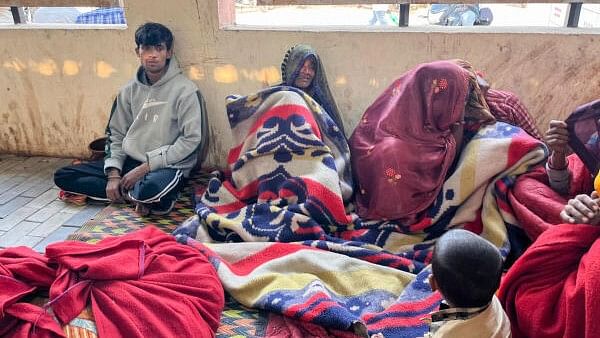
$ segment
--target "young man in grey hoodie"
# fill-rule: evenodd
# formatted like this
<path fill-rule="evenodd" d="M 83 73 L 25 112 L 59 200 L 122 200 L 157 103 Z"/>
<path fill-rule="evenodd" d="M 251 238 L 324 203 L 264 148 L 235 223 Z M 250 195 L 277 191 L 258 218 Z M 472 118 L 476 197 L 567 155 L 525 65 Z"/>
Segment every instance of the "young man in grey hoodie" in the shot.
<path fill-rule="evenodd" d="M 169 28 L 157 23 L 146 23 L 138 28 L 135 34 L 136 52 L 141 64 L 135 78 L 120 90 L 107 129 L 108 137 L 105 159 L 61 168 L 55 174 L 55 184 L 66 192 L 83 195 L 96 199 L 117 202 L 128 200 L 136 204 L 136 210 L 141 214 L 166 214 L 172 209 L 183 181 L 196 164 L 198 147 L 201 140 L 201 105 L 197 86 L 183 75 L 173 55 L 173 37 Z"/>

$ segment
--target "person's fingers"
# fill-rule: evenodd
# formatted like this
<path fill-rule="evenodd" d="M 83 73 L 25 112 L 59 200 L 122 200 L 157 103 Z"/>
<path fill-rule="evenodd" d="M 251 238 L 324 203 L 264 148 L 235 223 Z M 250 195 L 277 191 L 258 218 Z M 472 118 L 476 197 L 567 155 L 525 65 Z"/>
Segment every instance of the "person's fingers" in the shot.
<path fill-rule="evenodd" d="M 548 129 L 544 135 L 545 139 L 553 138 L 568 139 L 569 137 L 569 131 L 565 129 L 555 129 L 551 128 L 553 129 Z"/>
<path fill-rule="evenodd" d="M 553 140 L 568 141 L 569 139 L 569 135 L 560 134 L 556 133 L 551 133 L 553 134 L 546 134 L 545 137 L 548 140 Z"/>
<path fill-rule="evenodd" d="M 548 137 L 552 136 L 559 137 L 568 137 L 569 135 L 569 134 L 568 130 L 556 129 L 551 129 L 546 132 L 546 136 Z"/>
<path fill-rule="evenodd" d="M 128 174 L 124 176 L 121 182 L 122 187 L 123 185 L 124 190 L 130 190 L 131 188 L 131 176 Z"/>
<path fill-rule="evenodd" d="M 569 135 L 567 135 L 555 134 L 554 136 L 553 134 L 553 139 L 555 139 L 557 141 L 567 143 L 569 140 Z"/>
<path fill-rule="evenodd" d="M 600 196 L 597 191 L 594 190 L 591 194 L 590 197 L 595 200 L 599 198 L 600 198 Z M 600 201 L 594 201 L 597 203 Z"/>
<path fill-rule="evenodd" d="M 549 124 L 550 128 L 567 128 L 567 124 L 565 121 L 559 120 L 551 120 Z"/>
<path fill-rule="evenodd" d="M 585 195 L 580 195 L 576 197 L 576 201 L 577 200 L 586 206 L 590 211 L 594 211 L 598 210 L 598 208 L 597 201 L 594 201 L 591 196 Z M 593 215 L 594 213 L 591 215 L 588 214 L 589 218 L 595 216 Z"/>
<path fill-rule="evenodd" d="M 575 219 L 573 218 L 569 215 L 567 213 L 564 209 L 562 212 L 561 210 L 560 216 L 563 221 L 569 223 L 575 223 Z"/>
<path fill-rule="evenodd" d="M 121 196 L 119 190 L 117 189 L 111 189 L 111 195 L 110 200 L 114 202 L 119 200 Z"/>
<path fill-rule="evenodd" d="M 590 217 L 590 218 L 594 216 L 594 214 L 593 209 L 588 205 L 593 204 L 593 202 L 589 196 L 585 195 L 580 195 L 573 199 L 569 204 L 573 207 L 580 213 L 584 216 Z"/>
<path fill-rule="evenodd" d="M 114 202 L 120 199 L 121 197 L 121 195 L 119 189 L 119 185 L 117 184 L 109 183 L 106 190 L 107 198 L 113 202 Z"/>
<path fill-rule="evenodd" d="M 570 203 L 566 206 L 565 206 L 564 210 L 569 216 L 573 218 L 577 221 L 582 221 L 580 222 L 586 223 L 588 219 L 585 215 L 576 208 Z"/>
<path fill-rule="evenodd" d="M 569 141 L 569 136 L 567 135 L 555 134 L 545 135 L 545 140 L 548 141 L 563 142 L 565 143 Z"/>

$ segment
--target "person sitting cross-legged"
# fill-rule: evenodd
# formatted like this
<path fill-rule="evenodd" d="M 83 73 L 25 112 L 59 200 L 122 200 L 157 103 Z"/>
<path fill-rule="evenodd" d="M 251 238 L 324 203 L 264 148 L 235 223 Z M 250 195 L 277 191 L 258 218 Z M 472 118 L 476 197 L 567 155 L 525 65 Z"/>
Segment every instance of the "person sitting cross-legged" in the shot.
<path fill-rule="evenodd" d="M 93 199 L 106 200 L 113 202 L 128 200 L 135 203 L 137 212 L 143 215 L 150 213 L 166 214 L 172 209 L 183 182 L 197 162 L 197 151 L 201 142 L 202 106 L 197 86 L 183 75 L 177 62 L 173 57 L 173 35 L 167 27 L 157 23 L 146 23 L 138 28 L 135 33 L 136 53 L 140 60 L 141 65 L 134 79 L 121 89 L 116 100 L 116 107 L 111 114 L 107 129 L 108 136 L 105 159 L 65 167 L 58 170 L 54 177 L 56 185 L 67 192 L 84 195 Z"/>

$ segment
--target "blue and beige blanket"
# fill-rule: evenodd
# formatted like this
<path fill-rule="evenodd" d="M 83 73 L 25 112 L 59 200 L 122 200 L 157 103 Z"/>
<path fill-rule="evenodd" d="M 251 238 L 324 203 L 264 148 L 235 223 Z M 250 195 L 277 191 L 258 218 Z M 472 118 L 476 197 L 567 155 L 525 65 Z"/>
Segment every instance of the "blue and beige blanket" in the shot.
<path fill-rule="evenodd" d="M 196 197 L 196 215 L 185 222 L 174 233 L 180 241 L 209 252 L 225 289 L 243 305 L 266 310 L 329 328 L 354 332 L 362 336 L 382 332 L 387 337 L 416 337 L 424 334 L 428 327 L 421 319 L 439 306 L 440 294 L 432 293 L 427 281 L 433 244 L 446 230 L 456 227 L 466 228 L 486 238 L 507 254 L 511 248 L 507 230 L 516 224 L 506 200 L 506 190 L 517 176 L 546 158 L 545 147 L 518 128 L 501 122 L 480 129 L 463 148 L 455 170 L 447 179 L 434 204 L 423 213 L 419 223 L 408 225 L 387 221 L 364 221 L 352 212 L 352 182 L 348 146 L 343 136 L 326 112 L 304 92 L 290 87 L 273 87 L 250 96 L 232 98 L 226 107 L 234 141 L 228 159 L 230 172 L 216 174 Z"/>

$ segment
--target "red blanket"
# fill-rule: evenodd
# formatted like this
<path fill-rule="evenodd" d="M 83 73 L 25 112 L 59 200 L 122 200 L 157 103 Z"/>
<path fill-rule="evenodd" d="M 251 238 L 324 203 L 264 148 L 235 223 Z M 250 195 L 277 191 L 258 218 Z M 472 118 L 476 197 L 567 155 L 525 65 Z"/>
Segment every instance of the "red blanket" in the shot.
<path fill-rule="evenodd" d="M 63 331 L 56 321 L 40 307 L 19 301 L 39 289 L 48 289 L 55 277 L 55 270 L 48 266 L 48 259 L 27 247 L 18 247 L 0 251 L 0 337 L 26 337 L 45 338 L 64 337 Z"/>
<path fill-rule="evenodd" d="M 50 289 L 50 305 L 58 319 L 63 323 L 67 323 L 81 312 L 90 299 L 99 337 L 212 337 L 219 324 L 220 315 L 224 305 L 224 293 L 216 272 L 206 257 L 193 248 L 176 243 L 173 237 L 165 234 L 158 229 L 150 227 L 124 236 L 107 238 L 95 245 L 80 242 L 68 241 L 47 246 L 46 255 L 58 263 L 57 277 Z"/>
<path fill-rule="evenodd" d="M 519 177 L 511 190 L 509 191 L 508 196 L 512 209 L 521 226 L 527 234 L 530 239 L 535 240 L 541 233 L 557 224 L 563 223 L 559 215 L 569 199 L 579 194 L 590 194 L 593 188 L 593 183 L 591 175 L 577 155 L 571 155 L 569 158 L 569 168 L 571 172 L 570 190 L 568 196 L 562 196 L 550 188 L 545 168 L 540 166 L 534 170 Z"/>
<path fill-rule="evenodd" d="M 513 337 L 543 337 L 547 338 L 558 337 L 571 338 L 600 337 L 600 322 L 597 318 L 600 311 L 600 240 L 600 226 L 562 224 L 552 228 L 543 233 L 524 255 L 520 257 L 506 275 L 499 291 L 499 296 L 511 321 Z"/>

